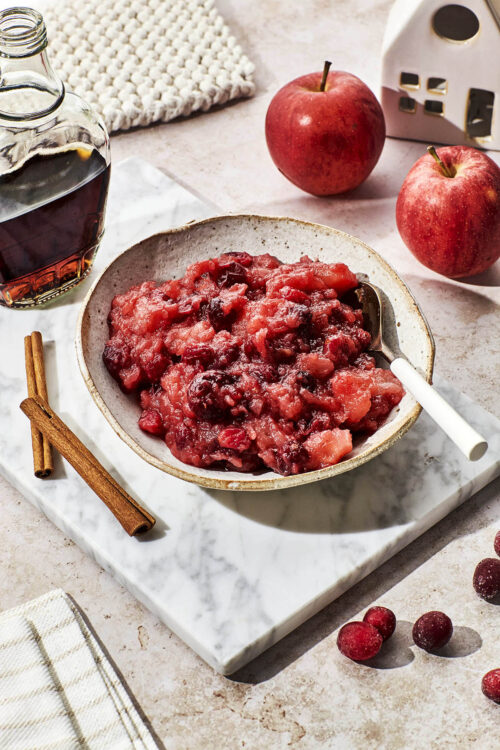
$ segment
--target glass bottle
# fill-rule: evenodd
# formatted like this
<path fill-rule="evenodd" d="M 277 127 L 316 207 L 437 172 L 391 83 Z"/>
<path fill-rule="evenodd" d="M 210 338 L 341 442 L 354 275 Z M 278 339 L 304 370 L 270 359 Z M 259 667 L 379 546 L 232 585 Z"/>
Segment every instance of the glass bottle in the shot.
<path fill-rule="evenodd" d="M 64 85 L 52 70 L 47 55 L 47 34 L 42 16 L 32 8 L 18 7 L 0 11 L 0 304 L 15 308 L 23 308 L 46 302 L 82 281 L 90 270 L 103 233 L 105 208 L 110 174 L 109 138 L 101 118 L 78 96 L 65 90 Z"/>

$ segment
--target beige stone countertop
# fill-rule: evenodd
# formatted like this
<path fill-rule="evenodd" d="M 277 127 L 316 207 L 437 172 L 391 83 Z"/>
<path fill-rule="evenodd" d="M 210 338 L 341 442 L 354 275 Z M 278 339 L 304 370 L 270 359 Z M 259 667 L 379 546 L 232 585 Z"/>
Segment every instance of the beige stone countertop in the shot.
<path fill-rule="evenodd" d="M 313 750 L 319 748 L 378 750 L 460 748 L 497 749 L 500 742 L 500 708 L 481 694 L 481 675 L 500 666 L 500 607 L 477 598 L 472 587 L 472 574 L 479 559 L 493 556 L 493 538 L 500 525 L 500 480 L 493 483 L 317 615 L 231 678 L 218 675 L 10 486 L 0 478 L 3 517 L 0 548 L 0 609 L 7 609 L 60 586 L 73 596 L 87 615 L 167 750 L 232 750 L 237 748 Z M 274 92 L 293 77 L 322 68 L 324 58 L 333 60 L 333 67 L 356 73 L 378 94 L 379 53 L 390 0 L 309 0 L 285 3 L 281 0 L 217 0 L 218 6 L 256 68 L 256 97 L 185 120 L 116 135 L 112 139 L 113 162 L 138 154 L 202 196 L 208 196 L 220 211 L 294 216 L 328 224 L 361 237 L 398 269 L 420 302 L 434 332 L 437 348 L 436 370 L 477 402 L 500 417 L 498 390 L 500 319 L 498 312 L 500 273 L 499 264 L 473 283 L 450 281 L 425 270 L 408 252 L 395 229 L 394 208 L 398 190 L 410 166 L 424 151 L 424 144 L 387 139 L 381 160 L 368 180 L 351 195 L 321 200 L 302 193 L 282 177 L 268 157 L 263 130 L 266 109 Z M 361 619 L 366 608 L 378 602 L 396 611 L 398 627 L 377 667 L 348 662 L 336 649 L 337 629 L 349 620 Z M 446 611 L 456 628 L 446 656 L 429 655 L 412 644 L 411 625 L 421 613 L 434 609 Z"/>

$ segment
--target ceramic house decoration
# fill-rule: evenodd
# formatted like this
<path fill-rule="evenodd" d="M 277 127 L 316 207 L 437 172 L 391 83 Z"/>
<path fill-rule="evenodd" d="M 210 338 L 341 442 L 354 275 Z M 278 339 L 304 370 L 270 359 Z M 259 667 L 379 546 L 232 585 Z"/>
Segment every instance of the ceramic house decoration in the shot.
<path fill-rule="evenodd" d="M 381 103 L 384 111 L 388 135 L 433 143 L 467 145 L 488 149 L 500 150 L 500 0 L 467 0 L 461 3 L 448 4 L 440 0 L 396 0 L 390 12 L 383 43 Z"/>

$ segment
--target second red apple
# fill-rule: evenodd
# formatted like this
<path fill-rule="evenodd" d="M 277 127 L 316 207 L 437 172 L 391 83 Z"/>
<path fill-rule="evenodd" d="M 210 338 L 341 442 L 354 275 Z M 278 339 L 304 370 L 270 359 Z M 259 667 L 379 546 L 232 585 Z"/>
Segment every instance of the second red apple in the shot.
<path fill-rule="evenodd" d="M 486 154 L 470 147 L 460 146 L 445 146 L 436 150 L 431 145 L 428 152 L 414 164 L 401 187 L 396 206 L 397 225 L 403 241 L 420 262 L 432 270 L 451 278 L 459 278 L 474 275 L 486 270 L 500 257 L 500 167 Z"/>
<path fill-rule="evenodd" d="M 328 195 L 340 193 L 353 189 L 366 179 L 379 159 L 385 141 L 385 123 L 382 110 L 375 96 L 361 80 L 350 73 L 338 71 L 328 73 L 328 62 L 323 73 L 313 73 L 295 79 L 279 90 L 270 103 L 266 118 L 266 140 L 272 159 L 280 171 L 293 183 L 303 190 L 316 195 Z"/>

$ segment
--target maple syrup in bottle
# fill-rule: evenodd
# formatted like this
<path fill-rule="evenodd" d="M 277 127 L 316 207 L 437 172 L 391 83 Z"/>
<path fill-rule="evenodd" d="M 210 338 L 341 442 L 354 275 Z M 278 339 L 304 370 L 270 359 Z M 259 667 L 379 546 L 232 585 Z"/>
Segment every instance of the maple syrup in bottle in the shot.
<path fill-rule="evenodd" d="M 44 303 L 75 286 L 89 273 L 102 236 L 110 172 L 109 138 L 101 118 L 79 97 L 67 91 L 52 70 L 46 54 L 47 38 L 43 18 L 38 12 L 28 8 L 11 8 L 0 12 L 0 305 L 22 308 Z"/>
<path fill-rule="evenodd" d="M 0 283 L 4 300 L 13 305 L 21 301 L 35 302 L 54 295 L 54 290 L 60 292 L 80 281 L 89 271 L 103 232 L 105 206 L 109 180 L 109 167 L 97 152 L 78 149 L 50 156 L 36 156 L 15 172 L 0 178 Z M 54 184 L 59 187 L 54 194 Z"/>

